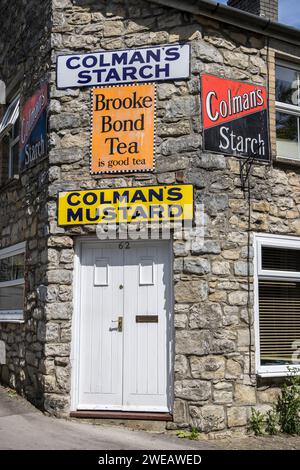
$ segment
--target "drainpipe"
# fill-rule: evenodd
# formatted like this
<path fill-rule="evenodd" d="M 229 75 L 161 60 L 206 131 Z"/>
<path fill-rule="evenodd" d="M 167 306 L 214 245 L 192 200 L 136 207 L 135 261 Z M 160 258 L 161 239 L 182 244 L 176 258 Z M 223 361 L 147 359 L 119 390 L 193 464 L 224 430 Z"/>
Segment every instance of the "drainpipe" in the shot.
<path fill-rule="evenodd" d="M 6 87 L 4 81 L 0 80 L 0 105 L 2 105 L 6 104 Z"/>

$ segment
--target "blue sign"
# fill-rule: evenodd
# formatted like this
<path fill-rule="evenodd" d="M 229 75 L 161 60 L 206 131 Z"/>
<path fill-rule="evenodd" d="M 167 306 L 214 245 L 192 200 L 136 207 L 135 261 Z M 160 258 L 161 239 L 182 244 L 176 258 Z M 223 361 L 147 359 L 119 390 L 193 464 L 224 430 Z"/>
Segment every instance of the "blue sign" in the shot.
<path fill-rule="evenodd" d="M 23 171 L 33 166 L 46 156 L 47 148 L 47 116 L 48 94 L 48 88 L 46 84 L 26 101 L 21 108 L 20 117 L 20 124 L 21 128 L 20 139 L 20 169 Z"/>

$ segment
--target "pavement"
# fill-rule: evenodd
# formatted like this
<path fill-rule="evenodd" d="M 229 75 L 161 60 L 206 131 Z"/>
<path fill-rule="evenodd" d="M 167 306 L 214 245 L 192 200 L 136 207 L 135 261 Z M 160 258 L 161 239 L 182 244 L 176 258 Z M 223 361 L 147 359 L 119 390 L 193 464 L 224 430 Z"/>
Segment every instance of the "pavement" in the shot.
<path fill-rule="evenodd" d="M 203 450 L 248 449 L 286 449 L 291 450 L 300 449 L 300 437 L 293 437 L 281 436 L 256 438 L 250 437 L 239 439 L 225 439 L 215 441 L 180 439 L 175 435 L 168 433 L 157 433 L 138 430 L 132 430 L 122 426 L 84 424 L 77 421 L 53 418 L 45 415 L 34 407 L 27 401 L 9 389 L 0 386 L 0 450 L 7 450 L 147 450 Z"/>

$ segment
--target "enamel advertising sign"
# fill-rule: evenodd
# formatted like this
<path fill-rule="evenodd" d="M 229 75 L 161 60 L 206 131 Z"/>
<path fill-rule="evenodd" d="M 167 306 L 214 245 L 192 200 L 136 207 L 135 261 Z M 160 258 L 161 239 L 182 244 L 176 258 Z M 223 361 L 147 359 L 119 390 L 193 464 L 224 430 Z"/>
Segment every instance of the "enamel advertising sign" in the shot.
<path fill-rule="evenodd" d="M 61 55 L 57 57 L 57 88 L 62 89 L 70 87 L 78 87 L 108 85 L 148 82 L 153 82 L 163 80 L 172 80 L 189 78 L 190 72 L 190 44 L 171 44 L 173 45 L 156 46 L 134 49 L 94 52 L 83 54 Z"/>
<path fill-rule="evenodd" d="M 91 174 L 151 171 L 154 167 L 154 143 L 155 133 L 154 129 L 155 111 L 155 85 L 151 84 L 127 85 L 93 89 L 91 95 L 91 141 L 90 158 Z"/>
<path fill-rule="evenodd" d="M 193 186 L 189 184 L 182 185 L 130 187 L 124 188 L 82 190 L 76 191 L 60 192 L 58 198 L 58 221 L 59 225 L 73 225 L 111 223 L 115 224 L 120 223 L 143 222 L 154 221 L 152 222 L 193 220 L 194 209 L 193 194 Z"/>
<path fill-rule="evenodd" d="M 252 157 L 258 160 L 268 162 L 270 158 L 269 143 L 267 97 L 266 87 L 237 81 L 229 80 L 210 75 L 203 74 L 201 77 L 202 89 L 202 112 L 204 135 L 204 149 L 208 151 L 237 156 Z"/>
<path fill-rule="evenodd" d="M 47 116 L 48 94 L 48 85 L 45 84 L 21 106 L 20 115 L 20 164 L 21 172 L 33 166 L 43 159 L 46 155 L 47 139 Z"/>

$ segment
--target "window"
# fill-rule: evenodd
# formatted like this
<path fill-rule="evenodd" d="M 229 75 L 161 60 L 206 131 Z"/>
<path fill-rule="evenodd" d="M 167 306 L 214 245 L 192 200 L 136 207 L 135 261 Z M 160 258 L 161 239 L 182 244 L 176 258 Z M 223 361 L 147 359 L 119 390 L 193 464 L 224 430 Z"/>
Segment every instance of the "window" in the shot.
<path fill-rule="evenodd" d="M 276 67 L 276 84 L 275 88 L 276 98 L 276 129 L 277 151 L 278 157 L 300 160 L 300 74 L 300 67 L 288 65 L 287 64 L 279 62 Z"/>
<path fill-rule="evenodd" d="M 288 374 L 288 367 L 300 367 L 300 239 L 289 237 L 261 235 L 255 235 L 255 305 L 256 321 L 255 325 L 256 337 L 257 367 L 258 374 L 262 376 L 279 376 Z"/>
<path fill-rule="evenodd" d="M 24 288 L 24 263 L 25 243 L 21 243 L 2 250 L 0 250 L 0 321 L 18 321 L 23 320 Z"/>
<path fill-rule="evenodd" d="M 19 174 L 19 104 L 20 100 L 18 95 L 11 102 L 7 108 L 2 119 L 0 123 L 0 138 L 2 141 L 2 147 L 3 159 L 5 159 L 7 163 L 6 167 L 6 171 L 4 176 L 4 180 L 10 179 L 15 175 Z"/>

